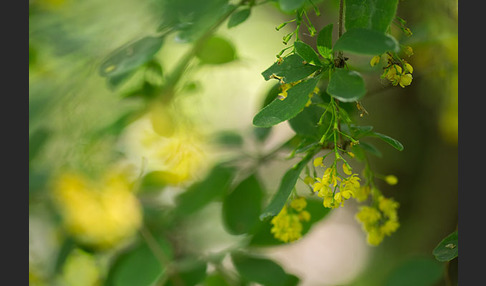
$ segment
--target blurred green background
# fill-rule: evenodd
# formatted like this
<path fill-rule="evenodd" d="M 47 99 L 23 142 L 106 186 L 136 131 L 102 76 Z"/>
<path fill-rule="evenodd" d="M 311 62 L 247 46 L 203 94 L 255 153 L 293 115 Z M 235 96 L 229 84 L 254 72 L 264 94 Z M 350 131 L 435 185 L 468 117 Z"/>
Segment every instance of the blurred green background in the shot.
<path fill-rule="evenodd" d="M 132 146 L 130 136 L 137 136 L 136 127 L 116 129 L 116 122 L 124 115 L 143 108 L 144 103 L 136 98 L 124 98 L 124 92 L 129 91 L 132 80 L 120 89 L 112 89 L 98 71 L 100 64 L 109 53 L 131 40 L 152 34 L 159 27 L 161 18 L 171 14 L 161 6 L 162 1 L 150 0 L 144 1 L 122 0 L 115 1 L 35 0 L 29 2 L 29 264 L 32 286 L 52 273 L 61 246 L 59 218 L 50 199 L 50 179 L 65 168 L 81 169 L 90 174 L 98 174 L 121 159 L 131 163 L 139 171 L 144 164 L 138 149 Z M 406 60 L 414 67 L 413 83 L 405 88 L 384 86 L 378 70 L 369 68 L 369 57 L 350 56 L 349 64 L 366 75 L 368 94 L 361 102 L 369 114 L 356 120 L 360 125 L 373 125 L 375 130 L 398 139 L 406 148 L 400 152 L 378 141 L 383 157 L 371 157 L 371 164 L 377 173 L 397 175 L 399 183 L 393 187 L 378 181 L 385 196 L 394 197 L 400 204 L 399 213 L 401 228 L 378 247 L 365 246 L 362 234 L 350 231 L 346 235 L 355 234 L 363 243 L 351 248 L 351 253 L 336 253 L 321 260 L 329 261 L 335 275 L 304 280 L 302 285 L 393 285 L 394 272 L 402 265 L 433 260 L 432 250 L 445 236 L 457 229 L 458 217 L 458 13 L 458 2 L 453 0 L 408 0 L 399 2 L 397 16 L 404 18 L 414 35 L 407 37 L 392 25 L 392 33 L 401 43 L 412 47 L 415 54 Z M 277 25 L 292 18 L 269 3 L 254 7 L 248 21 L 230 29 L 223 24 L 216 33 L 233 44 L 237 60 L 219 65 L 195 65 L 183 76 L 176 102 L 182 112 L 177 114 L 180 121 L 187 122 L 201 133 L 211 159 L 201 162 L 195 178 L 202 178 L 210 162 L 232 152 L 211 143 L 208 139 L 219 131 L 231 130 L 241 134 L 248 141 L 252 131 L 251 121 L 274 82 L 265 82 L 260 73 L 275 61 L 275 56 L 283 47 L 282 36 L 291 29 L 292 23 L 280 31 L 274 30 Z M 215 209 L 209 206 L 190 226 L 182 226 L 191 230 L 187 235 L 198 237 L 198 242 L 188 246 L 196 249 L 230 244 L 234 238 L 225 233 Z M 164 72 L 172 70 L 190 46 L 184 39 L 169 36 L 155 57 Z M 449 263 L 434 264 L 429 272 L 419 285 L 455 285 L 457 280 L 457 258 Z M 339 1 L 316 1 L 322 16 L 310 15 L 317 30 L 329 23 L 336 23 Z M 289 162 L 276 162 L 261 172 L 267 189 L 275 189 Z M 286 122 L 275 127 L 264 149 L 269 150 L 288 139 L 293 134 Z M 64 285 L 93 285 L 65 274 Z M 322 222 L 323 229 L 341 223 L 338 215 Z M 315 40 L 302 31 L 302 40 L 312 45 Z M 312 256 L 312 250 L 301 248 L 299 254 Z M 361 264 L 352 266 L 353 256 Z M 425 274 L 410 272 L 415 278 Z M 247 141 L 250 151 L 257 148 Z M 444 268 L 450 277 L 446 279 L 443 274 Z M 292 268 L 282 261 L 284 268 Z M 356 223 L 351 229 L 360 229 Z M 320 247 L 337 247 L 331 244 Z"/>

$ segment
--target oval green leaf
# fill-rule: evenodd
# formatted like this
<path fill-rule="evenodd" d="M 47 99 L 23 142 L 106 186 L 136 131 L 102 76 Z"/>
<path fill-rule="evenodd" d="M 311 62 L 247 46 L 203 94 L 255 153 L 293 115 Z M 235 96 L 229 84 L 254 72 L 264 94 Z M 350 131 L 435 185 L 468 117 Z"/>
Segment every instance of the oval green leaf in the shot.
<path fill-rule="evenodd" d="M 305 43 L 301 41 L 295 41 L 294 46 L 296 53 L 300 56 L 308 63 L 320 66 L 321 64 L 318 54 L 316 53 L 312 47 Z"/>
<path fill-rule="evenodd" d="M 282 178 L 278 189 L 276 193 L 269 204 L 264 210 L 260 216 L 260 220 L 264 220 L 268 217 L 277 215 L 281 210 L 286 203 L 289 196 L 296 183 L 299 176 L 305 166 L 314 155 L 315 151 L 311 151 L 298 163 L 286 172 Z"/>
<path fill-rule="evenodd" d="M 148 62 L 160 49 L 163 43 L 164 37 L 154 37 L 148 36 L 132 43 L 127 44 L 112 52 L 101 64 L 99 70 L 100 75 L 104 77 L 115 77 L 115 76 L 124 78 L 129 72 Z"/>
<path fill-rule="evenodd" d="M 279 5 L 281 9 L 285 12 L 291 12 L 297 9 L 299 9 L 303 7 L 304 3 L 307 0 L 278 0 Z"/>
<path fill-rule="evenodd" d="M 404 148 L 402 144 L 397 140 L 386 135 L 380 133 L 374 132 L 373 131 L 370 135 L 374 137 L 376 137 L 387 143 L 396 149 L 400 151 L 402 151 Z"/>
<path fill-rule="evenodd" d="M 176 197 L 176 202 L 177 206 L 176 213 L 180 215 L 189 215 L 199 210 L 215 199 L 222 197 L 229 187 L 235 171 L 234 167 L 229 167 L 221 164 L 215 166 L 210 172 L 204 180 L 195 183 L 188 188 L 185 192 Z"/>
<path fill-rule="evenodd" d="M 318 34 L 317 41 L 317 47 L 318 51 L 324 58 L 328 58 L 328 59 L 332 58 L 332 40 L 333 24 L 329 24 L 322 28 Z"/>
<path fill-rule="evenodd" d="M 292 118 L 302 111 L 309 99 L 309 95 L 313 92 L 320 78 L 312 78 L 299 83 L 291 88 L 287 91 L 288 95 L 284 100 L 276 99 L 260 111 L 253 119 L 253 125 L 259 127 L 270 127 L 277 124 Z"/>
<path fill-rule="evenodd" d="M 227 63 L 232 61 L 236 59 L 236 51 L 233 45 L 227 40 L 221 37 L 217 36 L 213 36 L 204 43 L 201 48 L 196 51 L 196 56 L 202 63 L 207 64 L 214 64 L 214 65 Z"/>
<path fill-rule="evenodd" d="M 320 67 L 304 63 L 304 59 L 300 56 L 296 54 L 293 54 L 283 58 L 282 63 L 276 62 L 266 70 L 262 74 L 265 80 L 269 80 L 273 78 L 274 75 L 282 78 L 285 83 L 289 83 L 304 79 L 319 69 Z"/>
<path fill-rule="evenodd" d="M 330 80 L 326 91 L 333 97 L 343 102 L 350 102 L 358 100 L 364 96 L 366 92 L 365 84 L 363 79 L 359 73 L 355 71 L 350 71 L 343 69 L 336 69 L 332 75 Z"/>
<path fill-rule="evenodd" d="M 458 255 L 458 231 L 455 231 L 446 237 L 434 248 L 433 253 L 433 254 L 437 260 L 442 262 L 449 261 L 457 257 Z"/>
<path fill-rule="evenodd" d="M 226 195 L 223 201 L 222 209 L 224 226 L 228 232 L 235 235 L 244 234 L 250 232 L 259 221 L 259 215 L 262 208 L 263 190 L 261 184 L 254 173 L 239 183 L 230 193 Z"/>
<path fill-rule="evenodd" d="M 347 31 L 354 28 L 366 28 L 376 30 L 382 32 L 386 32 L 392 21 L 395 16 L 397 10 L 398 0 L 345 0 L 345 27 Z"/>
<path fill-rule="evenodd" d="M 113 286 L 131 286 L 135 285 L 142 286 L 149 286 L 154 284 L 165 272 L 164 268 L 157 259 L 148 245 L 143 243 L 120 255 L 111 268 L 108 275 L 106 285 Z M 158 236 L 158 244 L 166 256 L 172 256 L 169 244 Z"/>
<path fill-rule="evenodd" d="M 249 8 L 244 8 L 236 12 L 231 15 L 228 21 L 227 27 L 230 28 L 234 27 L 242 23 L 248 19 L 251 13 L 251 9 Z"/>
<path fill-rule="evenodd" d="M 355 28 L 347 31 L 337 40 L 334 46 L 334 50 L 345 51 L 358 54 L 371 55 L 379 55 L 385 52 L 390 51 L 398 52 L 399 48 L 399 45 L 396 39 L 391 36 L 379 31 L 361 28 Z"/>
<path fill-rule="evenodd" d="M 286 273 L 284 269 L 280 265 L 269 259 L 261 257 L 250 256 L 241 252 L 231 253 L 231 258 L 234 265 L 239 274 L 248 281 L 256 282 L 263 285 L 270 286 L 295 285 L 298 281 L 296 276 Z"/>

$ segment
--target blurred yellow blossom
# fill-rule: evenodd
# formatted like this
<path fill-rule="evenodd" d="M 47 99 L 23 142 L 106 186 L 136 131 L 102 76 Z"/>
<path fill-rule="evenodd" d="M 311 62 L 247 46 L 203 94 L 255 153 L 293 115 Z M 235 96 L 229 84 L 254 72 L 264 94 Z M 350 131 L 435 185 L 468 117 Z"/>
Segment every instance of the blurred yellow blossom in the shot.
<path fill-rule="evenodd" d="M 131 186 L 124 175 L 108 173 L 98 181 L 91 180 L 79 173 L 67 172 L 60 175 L 55 181 L 53 191 L 53 198 L 60 212 L 67 230 L 82 243 L 99 248 L 109 248 L 133 236 L 141 225 L 142 221 L 141 206 L 131 190 Z"/>
<path fill-rule="evenodd" d="M 295 197 L 290 203 L 290 209 L 285 205 L 282 209 L 271 221 L 272 226 L 271 231 L 275 238 L 284 242 L 291 242 L 300 239 L 302 235 L 303 226 L 301 222 L 304 221 L 309 221 L 311 217 L 310 213 L 308 211 L 304 210 L 307 205 L 307 200 L 303 197 Z"/>

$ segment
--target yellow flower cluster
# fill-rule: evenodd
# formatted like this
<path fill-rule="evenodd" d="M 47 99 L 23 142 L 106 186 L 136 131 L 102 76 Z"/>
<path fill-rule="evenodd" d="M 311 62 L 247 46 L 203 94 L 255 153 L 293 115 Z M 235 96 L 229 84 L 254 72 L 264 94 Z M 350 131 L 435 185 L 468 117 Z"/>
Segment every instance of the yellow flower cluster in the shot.
<path fill-rule="evenodd" d="M 381 77 L 389 80 L 394 86 L 399 85 L 403 88 L 406 86 L 410 85 L 413 79 L 412 72 L 413 74 L 413 67 L 409 63 L 404 60 L 397 61 L 390 57 L 388 59 L 388 65 L 384 69 L 384 71 Z M 372 67 L 376 65 L 380 62 L 380 56 L 375 56 L 370 60 L 370 64 Z M 405 53 L 410 56 L 414 53 L 411 47 L 407 47 Z"/>
<path fill-rule="evenodd" d="M 413 78 L 412 76 L 413 68 L 410 64 L 405 62 L 404 64 L 404 68 L 397 64 L 394 64 L 384 70 L 383 76 L 386 78 L 395 86 L 399 84 L 402 88 L 411 84 Z"/>
<path fill-rule="evenodd" d="M 386 198 L 380 195 L 377 205 L 372 207 L 370 206 L 365 206 L 361 207 L 359 212 L 356 215 L 357 220 L 361 222 L 364 230 L 367 232 L 367 240 L 369 244 L 375 246 L 381 243 L 385 236 L 389 236 L 397 230 L 400 225 L 398 221 L 397 209 L 400 205 L 391 198 Z"/>
<path fill-rule="evenodd" d="M 309 221 L 311 216 L 310 213 L 303 209 L 308 205 L 304 197 L 300 197 L 293 199 L 290 203 L 290 207 L 284 206 L 278 215 L 274 217 L 271 221 L 272 226 L 271 231 L 275 238 L 282 241 L 286 243 L 298 240 L 302 237 L 302 229 L 303 231 L 302 221 Z"/>
<path fill-rule="evenodd" d="M 93 181 L 78 173 L 64 173 L 56 180 L 53 190 L 53 198 L 60 212 L 67 230 L 82 243 L 102 249 L 112 247 L 135 234 L 142 222 L 142 216 L 141 207 L 138 200 L 131 191 L 129 182 L 120 174 L 114 174 L 107 175 L 100 181 Z"/>
<path fill-rule="evenodd" d="M 353 174 L 347 164 L 343 164 L 343 169 L 344 173 L 350 176 L 342 179 L 338 176 L 336 168 L 327 168 L 321 178 L 315 178 L 316 182 L 312 186 L 314 192 L 318 192 L 318 196 L 322 198 L 324 207 L 331 208 L 336 208 L 343 206 L 344 202 L 350 198 L 355 196 L 355 194 L 360 188 L 360 179 L 357 174 Z M 316 158 L 314 161 L 314 166 L 322 166 L 322 158 Z M 337 187 L 339 183 L 339 190 Z"/>

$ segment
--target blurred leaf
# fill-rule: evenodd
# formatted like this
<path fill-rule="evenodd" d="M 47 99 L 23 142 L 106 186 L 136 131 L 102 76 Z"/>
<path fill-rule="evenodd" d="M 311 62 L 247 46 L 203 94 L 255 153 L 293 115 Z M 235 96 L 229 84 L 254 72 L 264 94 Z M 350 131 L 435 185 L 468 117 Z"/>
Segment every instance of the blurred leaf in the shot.
<path fill-rule="evenodd" d="M 259 142 L 264 142 L 269 136 L 272 130 L 272 127 L 254 127 L 253 130 L 253 132 L 256 138 Z"/>
<path fill-rule="evenodd" d="M 207 264 L 203 261 L 196 261 L 184 267 L 179 267 L 174 274 L 170 275 L 167 281 L 164 285 L 167 286 L 190 285 L 199 285 L 198 283 L 202 281 L 206 276 Z"/>
<path fill-rule="evenodd" d="M 321 116 L 325 110 L 323 107 L 315 105 L 310 105 L 301 112 L 296 116 L 288 121 L 290 126 L 296 133 L 301 135 L 308 136 L 318 139 L 324 133 L 328 126 L 330 119 L 330 112 L 324 116 L 324 124 L 320 125 L 316 125 L 319 121 Z"/>
<path fill-rule="evenodd" d="M 50 133 L 48 129 L 46 128 L 40 128 L 35 131 L 34 131 L 32 135 L 29 135 L 29 163 L 38 155 L 40 151 L 47 141 L 49 137 Z"/>
<path fill-rule="evenodd" d="M 31 197 L 44 189 L 50 177 L 50 174 L 46 171 L 40 171 L 33 169 L 29 168 L 29 201 Z"/>
<path fill-rule="evenodd" d="M 433 254 L 437 260 L 442 262 L 449 261 L 457 257 L 458 255 L 458 231 L 455 231 L 446 237 L 434 248 L 433 253 Z"/>
<path fill-rule="evenodd" d="M 375 30 L 360 28 L 354 28 L 346 31 L 336 42 L 333 49 L 336 50 L 345 51 L 358 54 L 371 55 L 380 55 L 388 51 L 398 52 L 399 49 L 399 45 L 396 39 L 391 36 Z"/>
<path fill-rule="evenodd" d="M 305 43 L 301 41 L 295 41 L 294 43 L 294 47 L 297 54 L 303 58 L 307 63 L 317 65 L 319 66 L 322 65 L 319 59 L 319 57 L 312 47 Z"/>
<path fill-rule="evenodd" d="M 177 207 L 176 212 L 181 215 L 189 215 L 204 207 L 208 203 L 217 198 L 221 198 L 226 192 L 229 187 L 235 171 L 234 168 L 225 166 L 221 164 L 215 166 L 210 172 L 204 180 L 195 183 L 188 188 L 185 192 L 176 197 L 176 201 Z"/>
<path fill-rule="evenodd" d="M 70 237 L 65 237 L 61 245 L 58 253 L 57 256 L 55 264 L 54 269 L 56 273 L 60 273 L 64 264 L 72 250 L 76 248 L 76 244 L 74 240 Z"/>
<path fill-rule="evenodd" d="M 367 135 L 372 131 L 373 127 L 374 126 L 365 126 L 351 125 L 350 124 L 349 129 L 354 138 L 359 138 Z"/>
<path fill-rule="evenodd" d="M 358 100 L 364 96 L 366 92 L 365 84 L 363 79 L 359 73 L 355 71 L 350 71 L 343 69 L 337 68 L 332 74 L 327 88 L 327 92 L 333 97 L 343 102 L 350 102 Z"/>
<path fill-rule="evenodd" d="M 356 150 L 356 149 L 360 149 L 376 156 L 381 158 L 382 157 L 382 153 L 373 145 L 371 143 L 360 141 L 361 142 L 357 145 L 353 146 L 353 151 L 357 151 Z M 354 152 L 356 153 L 358 152 Z"/>
<path fill-rule="evenodd" d="M 400 151 L 402 151 L 404 148 L 402 144 L 399 141 L 381 133 L 373 132 L 368 136 L 376 137 L 387 143 L 396 149 Z"/>
<path fill-rule="evenodd" d="M 217 36 L 213 36 L 206 41 L 199 50 L 196 51 L 196 56 L 202 63 L 207 64 L 222 64 L 230 62 L 236 59 L 236 52 L 234 46 L 227 40 L 221 37 Z"/>
<path fill-rule="evenodd" d="M 236 252 L 231 254 L 232 261 L 239 274 L 247 280 L 267 286 L 278 286 L 297 285 L 298 280 L 296 276 L 294 275 L 287 274 L 283 268 L 272 260 L 265 258 L 252 256 L 240 252 Z"/>
<path fill-rule="evenodd" d="M 146 63 L 158 52 L 162 45 L 164 37 L 154 37 L 148 36 L 141 39 L 123 46 L 112 52 L 101 64 L 99 70 L 100 75 L 104 77 L 112 77 L 124 75 Z"/>
<path fill-rule="evenodd" d="M 244 138 L 238 132 L 229 130 L 225 130 L 217 133 L 213 135 L 212 141 L 217 144 L 222 146 L 231 147 L 240 147 L 242 146 L 244 142 Z"/>
<path fill-rule="evenodd" d="M 376 30 L 385 33 L 395 16 L 398 4 L 398 0 L 345 0 L 345 26 L 346 30 L 350 30 L 354 28 L 366 28 Z"/>
<path fill-rule="evenodd" d="M 230 285 L 221 274 L 217 273 L 213 273 L 213 274 L 208 275 L 203 283 L 203 286 L 230 286 Z"/>
<path fill-rule="evenodd" d="M 271 232 L 272 225 L 269 219 L 261 222 L 258 228 L 253 235 L 249 243 L 250 246 L 262 247 L 278 245 L 285 244 L 285 243 L 275 238 Z M 329 214 L 331 210 L 328 208 L 324 208 L 323 205 L 322 200 L 320 199 L 307 198 L 307 207 L 304 209 L 310 213 L 311 217 L 309 222 L 303 222 L 303 227 L 302 234 L 303 236 L 308 233 L 314 224 L 321 220 Z"/>
<path fill-rule="evenodd" d="M 318 34 L 317 41 L 317 48 L 319 53 L 325 58 L 331 59 L 332 55 L 332 38 L 333 24 L 329 24 L 322 28 Z"/>
<path fill-rule="evenodd" d="M 284 12 L 291 12 L 297 9 L 299 9 L 303 7 L 305 0 L 278 0 L 279 6 Z"/>
<path fill-rule="evenodd" d="M 262 207 L 262 201 L 264 192 L 256 174 L 252 174 L 243 180 L 231 191 L 224 197 L 222 208 L 223 220 L 226 230 L 230 233 L 235 235 L 244 234 L 250 232 L 259 221 L 259 217 Z"/>
<path fill-rule="evenodd" d="M 430 286 L 437 285 L 443 274 L 443 269 L 442 265 L 433 259 L 425 258 L 413 258 L 405 261 L 396 267 L 389 275 L 384 286 L 408 286 L 412 285 L 417 286 Z"/>
<path fill-rule="evenodd" d="M 227 27 L 230 28 L 234 27 L 242 23 L 248 19 L 251 13 L 251 9 L 249 8 L 244 8 L 236 12 L 231 15 L 228 21 Z"/>
<path fill-rule="evenodd" d="M 319 77 L 315 78 L 312 78 L 299 83 L 291 88 L 287 91 L 288 95 L 284 100 L 276 99 L 260 111 L 253 119 L 253 124 L 258 127 L 270 127 L 284 121 L 292 118 L 302 111 L 309 99 L 309 95 L 313 92 L 316 85 L 319 80 Z"/>
<path fill-rule="evenodd" d="M 164 171 L 152 171 L 143 176 L 142 180 L 140 184 L 139 191 L 141 193 L 147 193 L 160 191 L 170 182 L 172 174 L 168 172 Z"/>
<path fill-rule="evenodd" d="M 141 243 L 134 248 L 127 251 L 119 256 L 111 267 L 109 271 L 106 283 L 107 286 L 131 286 L 135 285 L 140 286 L 150 286 L 162 276 L 166 271 L 154 254 L 149 246 L 145 243 Z M 160 248 L 169 259 L 172 256 L 170 247 L 168 243 L 160 237 L 157 237 L 157 242 Z"/>
<path fill-rule="evenodd" d="M 269 80 L 272 78 L 272 74 L 283 78 L 283 82 L 289 83 L 304 79 L 319 69 L 320 67 L 308 64 L 304 64 L 304 59 L 295 53 L 284 58 L 280 64 L 276 62 L 262 73 L 265 80 Z"/>
<path fill-rule="evenodd" d="M 307 154 L 300 162 L 295 165 L 285 173 L 281 180 L 278 190 L 272 199 L 270 203 L 264 210 L 260 216 L 260 220 L 263 220 L 270 216 L 274 216 L 278 214 L 286 203 L 289 196 L 296 183 L 299 176 L 301 172 L 305 166 L 314 155 L 315 151 L 312 151 Z"/>

